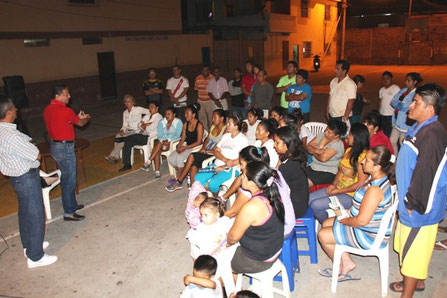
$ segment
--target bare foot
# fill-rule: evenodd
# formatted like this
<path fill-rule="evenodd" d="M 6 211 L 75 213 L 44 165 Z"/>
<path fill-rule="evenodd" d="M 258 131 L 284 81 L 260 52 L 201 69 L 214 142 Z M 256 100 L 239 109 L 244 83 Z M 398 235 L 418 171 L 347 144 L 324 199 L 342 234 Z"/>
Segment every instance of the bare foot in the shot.
<path fill-rule="evenodd" d="M 352 271 L 356 268 L 356 264 L 351 260 L 343 260 L 342 264 L 340 266 L 340 273 L 345 275 Z"/>

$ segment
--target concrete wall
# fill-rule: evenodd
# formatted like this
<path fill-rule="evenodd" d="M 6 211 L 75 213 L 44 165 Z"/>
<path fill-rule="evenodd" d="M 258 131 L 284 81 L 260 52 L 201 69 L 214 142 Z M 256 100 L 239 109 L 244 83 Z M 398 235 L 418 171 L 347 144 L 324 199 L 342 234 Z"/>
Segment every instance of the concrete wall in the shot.
<path fill-rule="evenodd" d="M 168 68 L 174 64 L 189 65 L 202 64 L 202 47 L 211 47 L 212 41 L 210 34 L 181 35 L 181 12 L 180 1 L 174 0 L 155 1 L 137 0 L 116 0 L 98 1 L 99 6 L 69 6 L 66 1 L 54 0 L 31 1 L 17 0 L 15 1 L 0 1 L 0 77 L 12 75 L 23 75 L 26 84 L 30 101 L 29 109 L 38 109 L 47 103 L 51 86 L 57 81 L 63 81 L 71 86 L 71 93 L 83 100 L 85 105 L 91 105 L 101 100 L 99 83 L 97 53 L 102 52 L 114 52 L 118 97 L 125 93 L 140 95 L 141 83 L 145 77 L 147 67 Z M 47 38 L 51 41 L 48 47 L 24 47 L 24 39 Z M 102 37 L 102 44 L 82 45 L 82 37 Z"/>
<path fill-rule="evenodd" d="M 17 39 L 9 40 L 0 40 L 0 77 L 17 74 L 23 75 L 26 83 L 46 81 L 60 79 L 98 75 L 97 52 L 115 52 L 115 68 L 118 73 L 138 70 L 150 67 L 163 67 L 170 66 L 176 63 L 185 65 L 201 63 L 201 48 L 211 46 L 211 37 L 207 35 L 165 35 L 163 36 L 132 36 L 127 41 L 125 36 L 108 38 L 103 38 L 103 44 L 97 45 L 82 45 L 81 38 L 59 39 L 50 39 L 50 47 L 37 47 L 25 48 L 22 40 Z M 134 40 L 132 39 L 145 38 L 144 40 Z M 152 38 L 163 38 L 158 40 Z"/>
<path fill-rule="evenodd" d="M 180 1 L 176 0 L 150 1 L 142 0 L 114 0 L 98 1 L 99 6 L 76 6 L 68 5 L 68 1 L 64 0 L 41 0 L 37 1 L 21 0 L 10 1 L 0 1 L 0 31 L 26 32 L 24 31 L 81 31 L 104 30 L 181 30 L 181 16 Z"/>
<path fill-rule="evenodd" d="M 347 59 L 356 64 L 429 64 L 447 64 L 447 15 L 432 15 L 430 16 L 416 16 L 411 19 L 414 22 L 420 20 L 423 27 L 412 30 L 408 33 L 405 27 L 374 28 L 362 29 L 348 29 L 346 32 L 346 40 L 345 49 Z M 412 41 L 406 41 L 407 35 Z M 422 32 L 425 34 L 416 34 Z"/>

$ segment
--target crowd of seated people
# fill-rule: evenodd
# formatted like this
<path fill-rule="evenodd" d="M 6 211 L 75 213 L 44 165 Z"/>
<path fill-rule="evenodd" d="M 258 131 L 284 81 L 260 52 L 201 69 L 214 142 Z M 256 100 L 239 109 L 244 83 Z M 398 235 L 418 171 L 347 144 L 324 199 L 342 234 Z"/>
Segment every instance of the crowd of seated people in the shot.
<path fill-rule="evenodd" d="M 122 129 L 116 137 L 114 149 L 106 159 L 111 162 L 117 162 L 119 151 L 123 148 L 124 171 L 130 168 L 129 155 L 132 146 L 147 143 L 149 138 L 154 139 L 149 159 L 141 169 L 148 171 L 154 163 L 156 180 L 161 178 L 160 167 L 161 153 L 169 150 L 168 162 L 177 171 L 164 188 L 170 193 L 182 189 L 186 177 L 190 188 L 186 217 L 191 229 L 187 237 L 191 245 L 191 255 L 196 262 L 194 266 L 211 266 L 205 278 L 185 276 L 185 285 L 194 284 L 221 294 L 221 284 L 229 297 L 235 290 L 233 274 L 261 272 L 270 268 L 280 255 L 284 238 L 290 234 L 297 219 L 304 216 L 310 207 L 315 217 L 322 225 L 318 238 L 324 250 L 332 260 L 335 244 L 341 244 L 366 249 L 371 246 L 383 215 L 392 203 L 390 184 L 394 184 L 393 154 L 397 154 L 405 131 L 401 119 L 408 109 L 418 84 L 422 79 L 418 73 L 409 73 L 406 78 L 406 87 L 400 91 L 392 82 L 392 73 L 384 72 L 382 76 L 384 87 L 379 91 L 380 108 L 362 115 L 363 104 L 370 103 L 358 92 L 366 80 L 361 76 L 356 76 L 354 81 L 357 87 L 357 109 L 352 120 L 330 118 L 323 132 L 313 135 L 306 123 L 310 121 L 310 104 L 312 89 L 308 83 L 309 73 L 289 61 L 286 75 L 276 84 L 276 92 L 281 95 L 281 105 L 271 107 L 273 87 L 265 81 L 267 72 L 257 65 L 247 61 L 244 75 L 238 67 L 233 71 L 234 77 L 227 83 L 216 66 L 212 74 L 206 65 L 195 81 L 195 89 L 198 93 L 198 103 L 186 106 L 183 102 L 188 87 L 178 65 L 172 70 L 178 84 L 168 92 L 174 107 L 166 107 L 164 119 L 158 112 L 160 104 L 148 100 L 148 109 L 136 107 L 133 100 L 126 98 Z M 328 210 L 331 196 L 336 196 L 343 207 L 348 210 L 349 218 L 338 221 Z M 348 254 L 344 254 L 340 269 L 339 280 L 354 280 L 350 273 L 357 267 Z M 387 245 L 392 231 L 389 227 L 382 245 Z M 322 276 L 332 276 L 330 268 L 319 270 Z M 226 96 L 231 99 L 231 111 L 227 110 Z M 390 107 L 398 113 L 389 116 Z M 201 255 L 206 255 L 212 259 L 202 260 Z M 141 120 L 140 113 L 149 113 Z M 316 191 L 311 192 L 312 187 L 317 187 Z"/>

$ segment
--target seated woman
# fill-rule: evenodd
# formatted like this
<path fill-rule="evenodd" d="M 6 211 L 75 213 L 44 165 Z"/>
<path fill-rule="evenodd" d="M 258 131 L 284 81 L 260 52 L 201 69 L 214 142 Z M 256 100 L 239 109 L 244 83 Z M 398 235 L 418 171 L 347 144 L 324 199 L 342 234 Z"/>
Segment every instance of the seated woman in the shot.
<path fill-rule="evenodd" d="M 276 130 L 270 120 L 263 119 L 259 123 L 257 127 L 255 135 L 256 137 L 256 141 L 253 145 L 258 148 L 263 148 L 263 147 L 267 150 L 269 158 L 269 165 L 273 168 L 277 168 L 279 161 L 278 153 L 275 151 L 273 137 L 275 130 Z"/>
<path fill-rule="evenodd" d="M 121 128 L 119 133 L 115 137 L 114 148 L 108 156 L 104 156 L 105 160 L 112 163 L 116 163 L 119 159 L 120 152 L 124 146 L 124 138 L 128 136 L 132 135 L 138 132 L 139 130 L 138 126 L 143 116 L 149 114 L 149 110 L 142 107 L 136 106 L 136 102 L 134 97 L 130 95 L 125 95 L 123 101 L 124 105 L 126 109 L 123 113 L 123 124 Z"/>
<path fill-rule="evenodd" d="M 145 171 L 149 171 L 152 162 L 154 162 L 155 168 L 155 177 L 158 181 L 161 177 L 160 170 L 160 163 L 161 153 L 168 150 L 172 141 L 180 138 L 183 129 L 183 125 L 182 121 L 178 118 L 176 118 L 177 109 L 173 107 L 168 107 L 165 111 L 165 118 L 159 121 L 157 129 L 157 138 L 154 143 L 154 147 L 152 150 L 149 160 L 140 168 Z"/>
<path fill-rule="evenodd" d="M 195 147 L 201 145 L 203 139 L 204 127 L 202 123 L 198 120 L 198 112 L 200 109 L 200 104 L 197 103 L 189 105 L 185 108 L 185 117 L 186 121 L 183 127 L 182 134 L 179 142 L 176 148 L 176 150 L 171 153 L 168 158 L 168 162 L 175 168 L 177 173 L 181 173 L 183 171 L 184 163 L 188 156 Z M 175 183 L 176 179 L 172 182 Z"/>
<path fill-rule="evenodd" d="M 388 137 L 386 136 L 381 128 L 382 126 L 382 117 L 377 110 L 373 110 L 367 114 L 363 117 L 363 124 L 367 127 L 370 137 L 370 148 L 381 145 L 385 146 L 390 150 L 391 154 L 395 154 L 394 153 L 393 147 Z"/>
<path fill-rule="evenodd" d="M 123 158 L 123 162 L 124 166 L 118 171 L 125 171 L 131 169 L 131 158 L 132 148 L 136 145 L 146 145 L 149 137 L 153 137 L 157 135 L 157 129 L 159 121 L 164 117 L 158 112 L 159 108 L 158 102 L 150 102 L 149 105 L 149 114 L 144 116 L 140 123 L 138 125 L 139 130 L 138 133 L 129 136 L 124 139 Z"/>
<path fill-rule="evenodd" d="M 256 134 L 256 129 L 258 125 L 261 120 L 263 114 L 262 110 L 253 108 L 252 108 L 248 111 L 247 115 L 247 119 L 243 121 L 247 128 L 245 134 L 248 140 L 249 144 L 250 145 L 254 145 L 254 144 L 256 140 L 255 132 Z"/>
<path fill-rule="evenodd" d="M 336 243 L 362 249 L 370 249 L 378 232 L 381 220 L 388 208 L 392 206 L 392 198 L 391 183 L 394 183 L 394 166 L 391 160 L 391 153 L 384 145 L 374 147 L 367 151 L 366 157 L 362 162 L 363 171 L 370 175 L 370 179 L 360 187 L 355 193 L 352 206 L 348 213 L 351 216 L 339 221 L 335 218 L 330 218 L 324 221 L 322 229 L 318 232 L 318 237 L 323 249 L 332 260 Z M 355 269 L 356 265 L 348 253 L 343 253 L 341 260 L 339 281 L 352 279 L 349 273 Z M 385 238 L 381 245 L 383 249 L 390 239 L 392 227 L 390 225 L 385 234 Z M 333 277 L 330 268 L 318 271 L 322 276 Z"/>
<path fill-rule="evenodd" d="M 281 172 L 277 171 L 279 178 L 274 180 L 280 194 L 280 196 L 284 206 L 285 213 L 284 234 L 288 236 L 295 226 L 296 219 L 290 196 L 290 189 Z M 225 216 L 232 218 L 236 216 L 244 204 L 248 202 L 252 196 L 250 192 L 242 188 L 242 177 L 238 176 L 235 180 L 226 193 L 222 197 L 223 200 L 227 200 L 231 195 L 237 192 L 236 198 L 232 206 L 225 212 Z M 241 168 L 241 172 L 245 171 L 246 165 L 253 161 L 260 161 L 269 164 L 270 160 L 269 155 L 265 147 L 246 146 L 239 154 L 239 160 Z"/>
<path fill-rule="evenodd" d="M 309 182 L 309 186 L 332 183 L 337 173 L 337 167 L 344 153 L 344 146 L 340 136 L 346 135 L 347 128 L 346 124 L 343 122 L 335 120 L 330 120 L 324 132 L 317 135 L 306 147 L 307 152 L 313 155 L 311 164 L 306 170 Z"/>
<path fill-rule="evenodd" d="M 330 186 L 311 193 L 309 200 L 309 205 L 313 210 L 315 218 L 321 223 L 329 216 L 326 211 L 328 208 L 330 196 L 337 196 L 337 197 L 346 210 L 351 207 L 354 193 L 358 187 L 362 185 L 367 180 L 368 175 L 364 173 L 361 163 L 364 158 L 369 147 L 369 134 L 367 128 L 362 124 L 356 123 L 351 126 L 351 130 L 347 138 L 348 145 L 351 146 L 346 151 L 339 165 L 338 173 Z"/>
<path fill-rule="evenodd" d="M 214 155 L 216 159 L 215 163 L 208 167 L 198 172 L 195 177 L 195 180 L 200 182 L 204 186 L 208 185 L 208 189 L 213 193 L 217 194 L 221 185 L 232 177 L 234 171 L 236 171 L 235 176 L 239 176 L 239 171 L 233 167 L 239 165 L 239 152 L 248 145 L 247 137 L 241 132 L 242 122 L 238 117 L 232 116 L 228 119 L 227 130 L 227 134 L 226 132 L 214 150 Z"/>
<path fill-rule="evenodd" d="M 237 216 L 233 225 L 227 236 L 227 246 L 233 245 L 239 242 L 240 246 L 237 248 L 231 263 L 232 271 L 237 274 L 242 273 L 256 273 L 264 271 L 270 268 L 279 256 L 282 248 L 284 237 L 284 207 L 274 180 L 279 178 L 275 170 L 271 169 L 266 163 L 256 161 L 248 163 L 242 175 L 242 187 L 250 192 L 252 197 L 247 203 L 243 205 Z"/>
<path fill-rule="evenodd" d="M 272 118 L 276 120 L 279 126 L 282 123 L 284 115 L 285 115 L 288 113 L 287 109 L 284 108 L 280 106 L 274 106 L 270 111 L 269 119 L 270 118 Z"/>
<path fill-rule="evenodd" d="M 207 138 L 204 142 L 200 151 L 189 154 L 182 172 L 179 173 L 176 179 L 173 183 L 168 183 L 165 188 L 169 192 L 173 192 L 177 190 L 182 189 L 183 185 L 183 181 L 189 173 L 190 175 L 190 186 L 194 183 L 195 176 L 197 173 L 198 169 L 202 167 L 202 162 L 208 158 L 213 156 L 214 150 L 216 146 L 221 139 L 226 129 L 226 111 L 221 109 L 217 109 L 213 111 L 212 120 L 212 125 L 210 129 L 210 132 Z"/>
<path fill-rule="evenodd" d="M 277 152 L 281 157 L 281 162 L 279 166 L 279 170 L 282 174 L 291 191 L 291 199 L 295 215 L 295 219 L 304 216 L 308 209 L 309 193 L 309 188 L 307 176 L 304 169 L 306 165 L 307 156 L 302 143 L 299 139 L 296 131 L 288 127 L 282 127 L 277 130 L 274 136 L 275 148 Z"/>

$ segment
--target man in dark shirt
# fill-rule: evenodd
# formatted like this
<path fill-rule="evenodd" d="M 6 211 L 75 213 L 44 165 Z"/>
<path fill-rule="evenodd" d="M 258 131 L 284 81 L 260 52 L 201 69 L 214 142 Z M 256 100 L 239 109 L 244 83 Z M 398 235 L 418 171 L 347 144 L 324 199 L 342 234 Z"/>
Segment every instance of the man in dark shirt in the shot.
<path fill-rule="evenodd" d="M 161 104 L 161 98 L 163 91 L 164 86 L 163 85 L 162 81 L 156 78 L 156 70 L 153 68 L 149 68 L 148 73 L 148 79 L 144 81 L 142 85 L 144 94 L 146 96 L 147 106 L 152 102 L 157 102 L 157 103 L 160 108 Z"/>

